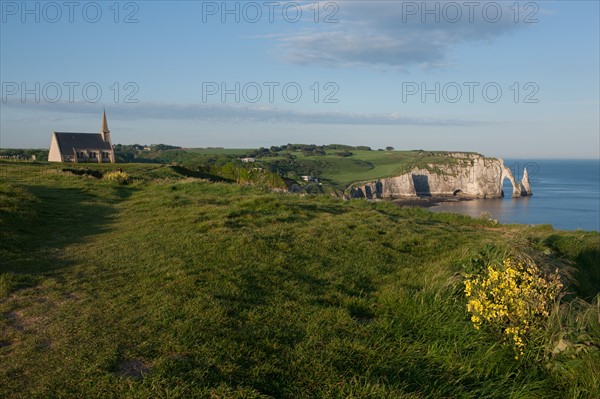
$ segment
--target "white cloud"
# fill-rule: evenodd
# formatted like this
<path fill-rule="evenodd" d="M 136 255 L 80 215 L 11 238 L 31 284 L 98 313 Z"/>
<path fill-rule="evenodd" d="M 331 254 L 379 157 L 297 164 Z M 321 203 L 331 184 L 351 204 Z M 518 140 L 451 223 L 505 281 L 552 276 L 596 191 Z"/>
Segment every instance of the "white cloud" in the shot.
<path fill-rule="evenodd" d="M 339 9 L 335 16 L 339 23 L 316 23 L 306 24 L 299 31 L 266 37 L 274 42 L 277 55 L 286 62 L 296 64 L 313 64 L 329 66 L 345 66 L 368 65 L 402 70 L 412 66 L 433 68 L 445 65 L 445 58 L 455 45 L 465 42 L 490 41 L 503 34 L 515 31 L 531 25 L 523 23 L 524 13 L 522 9 L 516 23 L 513 2 L 498 2 L 398 1 L 356 1 L 346 0 L 328 1 L 318 1 L 322 10 L 326 4 L 335 3 Z M 315 6 L 312 1 L 310 6 L 313 10 Z"/>

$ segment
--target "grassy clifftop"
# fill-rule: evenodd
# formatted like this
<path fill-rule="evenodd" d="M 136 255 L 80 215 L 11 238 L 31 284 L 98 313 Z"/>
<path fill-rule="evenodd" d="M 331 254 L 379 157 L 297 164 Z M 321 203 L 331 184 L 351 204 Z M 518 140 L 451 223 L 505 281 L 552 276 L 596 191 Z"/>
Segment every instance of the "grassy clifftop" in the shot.
<path fill-rule="evenodd" d="M 191 169 L 208 165 L 230 163 L 242 165 L 241 158 L 250 156 L 257 161 L 250 166 L 265 168 L 290 179 L 301 181 L 300 177 L 305 175 L 320 179 L 325 191 L 332 191 L 342 192 L 353 183 L 395 176 L 406 173 L 416 167 L 427 169 L 437 167 L 457 164 L 462 161 L 470 162 L 469 156 L 477 156 L 477 153 L 451 153 L 444 151 L 430 151 L 416 150 L 412 151 L 370 150 L 366 147 L 353 147 L 341 145 L 320 146 L 296 144 L 287 146 L 256 149 L 184 149 L 180 148 L 162 151 L 146 151 L 138 150 L 134 153 L 121 154 L 117 152 L 118 157 L 141 161 L 164 162 L 175 162 Z"/>
<path fill-rule="evenodd" d="M 330 197 L 275 194 L 250 186 L 209 182 L 183 176 L 165 165 L 118 165 L 135 178 L 129 186 L 63 171 L 55 165 L 0 162 L 0 396 L 12 398 L 51 397 L 275 397 L 279 398 L 352 397 L 426 398 L 431 397 L 493 398 L 565 397 L 592 398 L 600 396 L 600 326 L 597 296 L 600 291 L 600 234 L 556 231 L 547 226 L 499 226 L 487 220 L 358 201 L 343 201 Z M 517 252 L 565 269 L 569 294 L 531 353 L 520 359 L 492 333 L 474 330 L 467 313 L 462 281 L 465 271 Z M 105 172 L 115 165 L 85 165 Z M 568 350 L 558 350 L 560 341 L 572 343 Z"/>
<path fill-rule="evenodd" d="M 317 164 L 315 168 L 316 175 L 338 189 L 344 189 L 355 182 L 372 180 L 404 174 L 416 167 L 427 168 L 431 165 L 445 165 L 457 163 L 460 159 L 448 156 L 445 152 L 417 151 L 352 151 L 352 155 L 347 157 L 341 157 L 332 152 L 324 156 L 307 156 L 299 155 L 296 162 L 313 162 Z M 265 162 L 272 163 L 268 157 Z"/>

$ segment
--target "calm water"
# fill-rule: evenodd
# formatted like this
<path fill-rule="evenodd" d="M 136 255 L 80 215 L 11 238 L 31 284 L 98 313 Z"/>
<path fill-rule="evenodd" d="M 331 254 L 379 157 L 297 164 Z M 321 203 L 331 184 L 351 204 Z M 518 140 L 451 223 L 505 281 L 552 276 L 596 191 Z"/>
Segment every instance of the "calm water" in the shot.
<path fill-rule="evenodd" d="M 438 212 L 457 212 L 477 217 L 486 212 L 502 223 L 551 224 L 557 229 L 572 230 L 579 229 L 600 231 L 600 160 L 539 160 L 535 161 L 505 160 L 505 164 L 510 168 L 519 183 L 525 166 L 528 170 L 533 196 L 513 199 L 511 183 L 506 179 L 504 186 L 505 198 L 465 201 L 454 203 L 443 203 L 429 209 Z"/>

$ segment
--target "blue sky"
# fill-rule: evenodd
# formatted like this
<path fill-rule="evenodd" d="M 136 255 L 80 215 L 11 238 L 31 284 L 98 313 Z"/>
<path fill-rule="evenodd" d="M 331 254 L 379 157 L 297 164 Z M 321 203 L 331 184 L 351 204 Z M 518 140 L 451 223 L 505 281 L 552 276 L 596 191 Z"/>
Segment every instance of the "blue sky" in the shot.
<path fill-rule="evenodd" d="M 245 148 L 288 143 L 343 143 L 377 148 L 466 150 L 510 158 L 596 158 L 600 157 L 599 95 L 599 5 L 597 1 L 482 2 L 360 1 L 339 0 L 286 2 L 206 1 L 69 2 L 1 1 L 0 74 L 2 87 L 0 147 L 48 147 L 52 131 L 97 132 L 105 107 L 114 143 L 165 143 L 189 147 L 219 146 Z"/>

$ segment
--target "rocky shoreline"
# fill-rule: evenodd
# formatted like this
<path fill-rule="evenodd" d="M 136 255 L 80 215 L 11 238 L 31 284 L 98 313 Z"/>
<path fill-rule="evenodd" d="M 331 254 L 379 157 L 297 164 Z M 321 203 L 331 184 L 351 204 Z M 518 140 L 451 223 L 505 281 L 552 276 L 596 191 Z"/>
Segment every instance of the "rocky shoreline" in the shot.
<path fill-rule="evenodd" d="M 435 196 L 437 197 L 421 197 L 415 198 L 395 199 L 391 201 L 391 202 L 400 207 L 416 206 L 418 207 L 429 208 L 441 203 L 454 202 L 469 201 L 473 198 L 457 197 Z"/>

